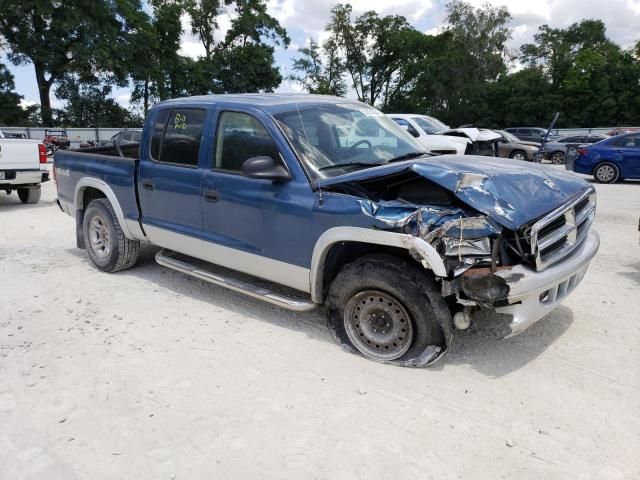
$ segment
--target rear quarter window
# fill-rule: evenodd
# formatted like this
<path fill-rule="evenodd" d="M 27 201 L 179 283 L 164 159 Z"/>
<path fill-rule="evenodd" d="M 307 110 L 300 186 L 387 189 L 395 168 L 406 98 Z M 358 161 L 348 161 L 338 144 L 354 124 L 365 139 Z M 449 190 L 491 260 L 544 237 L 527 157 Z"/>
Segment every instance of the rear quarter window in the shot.
<path fill-rule="evenodd" d="M 163 110 L 158 114 L 154 123 L 154 131 L 151 144 L 151 155 L 153 159 L 163 163 L 168 163 L 187 166 L 197 166 L 201 141 L 206 114 L 206 110 L 193 108 L 178 108 L 170 110 Z"/>

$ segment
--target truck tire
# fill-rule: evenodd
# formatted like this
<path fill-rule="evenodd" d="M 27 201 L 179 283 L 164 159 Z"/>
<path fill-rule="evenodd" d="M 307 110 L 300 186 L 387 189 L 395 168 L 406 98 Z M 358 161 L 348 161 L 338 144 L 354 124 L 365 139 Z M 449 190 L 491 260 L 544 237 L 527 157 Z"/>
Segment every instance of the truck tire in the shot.
<path fill-rule="evenodd" d="M 85 211 L 83 223 L 83 235 L 86 248 L 91 260 L 98 269 L 107 272 L 115 272 L 133 267 L 138 259 L 140 247 L 140 242 L 126 238 L 120 226 L 112 206 L 105 197 L 91 201 Z"/>
<path fill-rule="evenodd" d="M 408 261 L 389 255 L 366 255 L 343 267 L 331 285 L 326 303 L 329 327 L 338 343 L 347 350 L 376 361 L 404 366 L 421 367 L 431 363 L 445 351 L 451 337 L 451 316 L 446 304 L 440 295 L 434 280 L 427 273 Z"/>
<path fill-rule="evenodd" d="M 40 201 L 41 195 L 41 186 L 36 187 L 22 188 L 18 188 L 17 192 L 20 199 L 23 204 L 36 204 Z"/>

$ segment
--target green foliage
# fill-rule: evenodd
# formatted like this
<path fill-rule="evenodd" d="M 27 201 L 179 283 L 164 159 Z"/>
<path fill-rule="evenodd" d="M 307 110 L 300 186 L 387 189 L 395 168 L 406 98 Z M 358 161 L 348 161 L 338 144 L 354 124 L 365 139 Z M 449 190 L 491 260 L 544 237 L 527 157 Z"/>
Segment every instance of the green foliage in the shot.
<path fill-rule="evenodd" d="M 624 50 L 607 38 L 605 25 L 599 20 L 584 20 L 565 29 L 553 29 L 546 25 L 541 26 L 539 33 L 534 36 L 534 43 L 521 46 L 522 58 L 531 68 L 538 67 L 546 79 L 548 91 L 556 98 L 556 107 L 561 113 L 559 125 L 566 127 L 629 124 L 640 124 L 640 61 L 634 49 Z"/>
<path fill-rule="evenodd" d="M 334 45 L 343 58 L 344 68 L 348 73 L 359 100 L 385 108 L 389 97 L 401 89 L 407 80 L 400 75 L 404 65 L 411 62 L 416 43 L 421 43 L 422 35 L 409 25 L 405 17 L 394 15 L 379 17 L 375 11 L 366 12 L 352 21 L 352 6 L 348 4 L 338 4 L 332 8 L 330 21 L 326 28 Z"/>
<path fill-rule="evenodd" d="M 28 112 L 21 107 L 20 104 L 22 97 L 15 92 L 15 85 L 13 76 L 6 67 L 5 65 L 0 63 L 0 125 L 18 125 L 26 122 L 28 118 Z"/>
<path fill-rule="evenodd" d="M 309 47 L 303 47 L 298 50 L 301 56 L 293 61 L 293 71 L 299 72 L 288 77 L 292 80 L 301 83 L 308 93 L 344 96 L 347 89 L 344 75 L 346 71 L 344 63 L 340 57 L 338 45 L 334 38 L 329 38 L 322 44 L 322 52 L 320 47 L 314 40 L 310 40 Z M 322 55 L 326 58 L 326 62 L 323 62 Z"/>
<path fill-rule="evenodd" d="M 137 16 L 141 10 L 140 0 L 76 0 L 72 2 L 52 2 L 44 0 L 0 0 L 0 33 L 10 49 L 8 57 L 16 65 L 30 63 L 34 65 L 40 97 L 43 121 L 46 125 L 52 123 L 50 92 L 52 85 L 65 75 L 74 74 L 84 79 L 106 74 L 121 82 L 126 81 L 128 61 L 127 54 L 128 35 L 131 31 L 129 16 Z"/>
<path fill-rule="evenodd" d="M 66 102 L 65 108 L 57 112 L 57 123 L 64 126 L 83 127 L 141 127 L 143 119 L 120 106 L 113 98 L 109 98 L 113 87 L 96 81 L 92 82 L 80 82 L 77 77 L 64 77 L 59 83 L 55 94 Z"/>

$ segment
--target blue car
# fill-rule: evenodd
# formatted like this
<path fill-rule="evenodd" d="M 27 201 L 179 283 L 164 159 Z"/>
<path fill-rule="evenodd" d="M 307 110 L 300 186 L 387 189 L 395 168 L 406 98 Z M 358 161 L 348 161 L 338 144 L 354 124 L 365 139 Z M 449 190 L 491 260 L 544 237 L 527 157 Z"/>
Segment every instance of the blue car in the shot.
<path fill-rule="evenodd" d="M 613 137 L 577 150 L 578 155 L 572 168 L 575 172 L 594 176 L 595 180 L 600 183 L 613 183 L 627 179 L 640 179 L 640 133 L 631 133 Z"/>

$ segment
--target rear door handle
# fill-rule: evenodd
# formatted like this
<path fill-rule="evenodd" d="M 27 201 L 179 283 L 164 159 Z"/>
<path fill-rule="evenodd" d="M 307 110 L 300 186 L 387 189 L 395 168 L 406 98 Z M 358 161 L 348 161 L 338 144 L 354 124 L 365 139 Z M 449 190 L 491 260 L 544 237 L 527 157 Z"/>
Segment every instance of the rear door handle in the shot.
<path fill-rule="evenodd" d="M 219 199 L 219 194 L 217 191 L 211 190 L 208 190 L 204 191 L 204 196 L 207 201 L 213 202 L 217 202 Z"/>
<path fill-rule="evenodd" d="M 154 182 L 150 180 L 143 180 L 142 183 L 143 188 L 147 189 L 148 190 L 153 190 L 155 186 Z"/>

